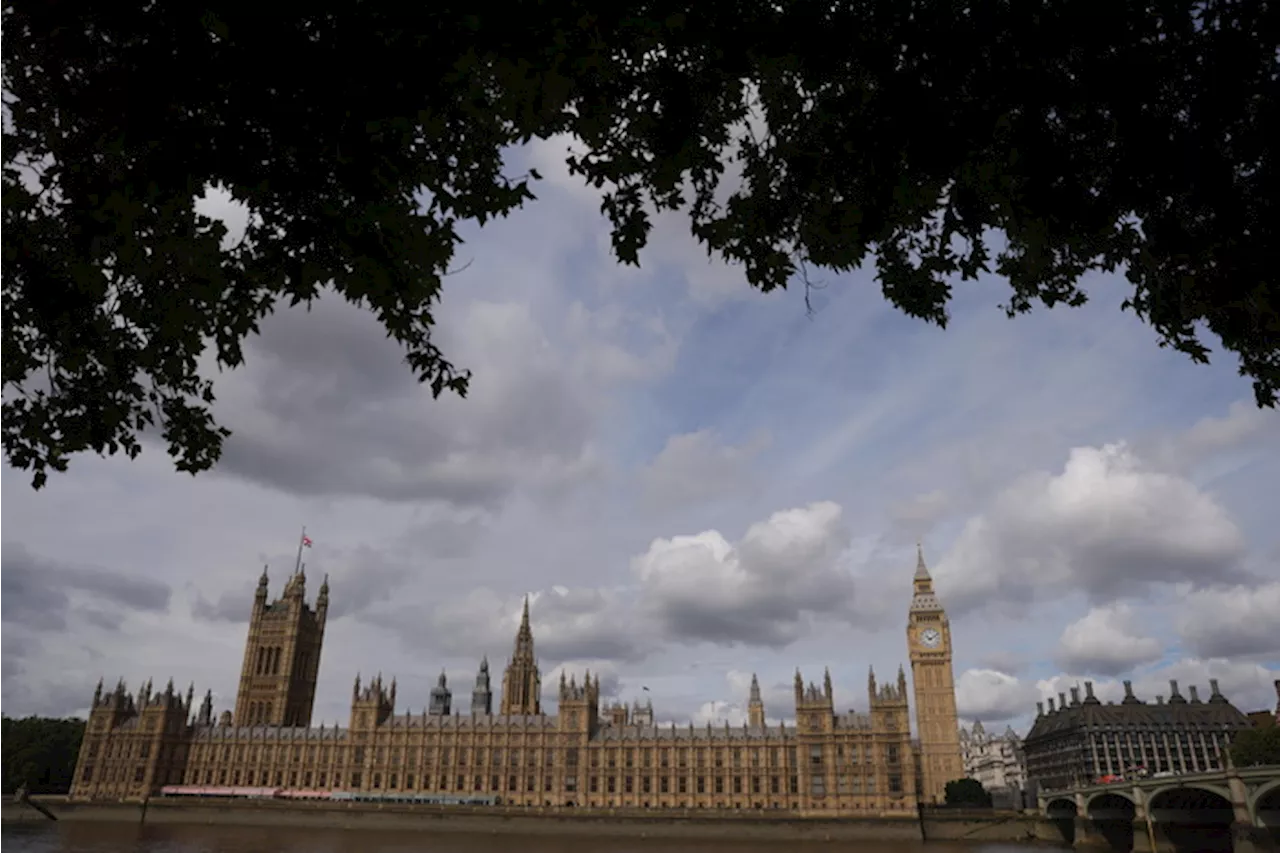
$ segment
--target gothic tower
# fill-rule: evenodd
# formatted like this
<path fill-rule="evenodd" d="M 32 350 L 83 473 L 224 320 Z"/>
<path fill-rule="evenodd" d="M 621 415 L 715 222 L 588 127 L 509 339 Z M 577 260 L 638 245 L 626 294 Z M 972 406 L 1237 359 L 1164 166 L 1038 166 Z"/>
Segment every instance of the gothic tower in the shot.
<path fill-rule="evenodd" d="M 748 727 L 763 729 L 765 725 L 765 710 L 758 681 L 756 676 L 753 672 L 750 689 L 748 708 Z"/>
<path fill-rule="evenodd" d="M 576 676 L 567 679 L 562 669 L 560 680 L 558 702 L 558 721 L 561 732 L 589 736 L 599 728 L 599 686 L 598 679 L 593 680 L 588 670 L 580 687 L 577 683 Z"/>
<path fill-rule="evenodd" d="M 327 613 L 329 589 L 326 576 L 312 609 L 305 601 L 305 568 L 301 564 L 286 584 L 281 599 L 268 602 L 268 574 L 265 565 L 258 584 L 251 614 L 234 716 L 237 726 L 310 726 Z"/>
<path fill-rule="evenodd" d="M 475 680 L 471 702 L 471 716 L 488 716 L 492 714 L 492 694 L 490 684 L 490 674 L 487 656 L 484 656 Z"/>
<path fill-rule="evenodd" d="M 927 803 L 943 803 L 946 783 L 964 777 L 952 665 L 952 645 L 948 619 L 934 592 L 932 580 L 918 546 L 917 566 L 913 581 L 913 596 L 909 611 L 907 633 L 911 664 L 917 731 L 920 740 L 922 785 L 921 800 Z"/>
<path fill-rule="evenodd" d="M 430 695 L 429 714 L 433 716 L 441 716 L 448 717 L 451 713 L 451 705 L 452 693 L 448 686 L 446 673 L 442 669 L 436 687 L 432 689 Z"/>
<path fill-rule="evenodd" d="M 533 638 L 530 625 L 528 596 L 525 596 L 521 621 L 517 634 L 512 658 L 504 673 L 500 714 L 505 715 L 541 715 L 540 696 L 541 685 L 538 666 L 534 654 Z"/>

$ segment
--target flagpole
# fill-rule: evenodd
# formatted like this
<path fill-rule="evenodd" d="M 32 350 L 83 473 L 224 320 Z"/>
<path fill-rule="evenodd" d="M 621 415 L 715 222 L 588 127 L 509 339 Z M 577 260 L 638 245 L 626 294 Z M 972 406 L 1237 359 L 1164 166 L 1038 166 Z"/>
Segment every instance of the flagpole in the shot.
<path fill-rule="evenodd" d="M 306 529 L 303 525 L 298 545 L 295 569 L 295 575 L 299 574 L 301 571 L 303 549 L 306 538 Z"/>

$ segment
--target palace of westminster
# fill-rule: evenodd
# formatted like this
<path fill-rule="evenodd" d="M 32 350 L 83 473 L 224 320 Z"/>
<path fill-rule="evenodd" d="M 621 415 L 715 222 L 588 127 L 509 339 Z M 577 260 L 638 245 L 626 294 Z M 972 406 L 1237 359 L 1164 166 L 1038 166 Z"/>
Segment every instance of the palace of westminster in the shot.
<path fill-rule="evenodd" d="M 84 799 L 142 799 L 169 785 L 259 786 L 297 789 L 483 795 L 517 807 L 776 809 L 812 814 L 882 815 L 915 812 L 917 801 L 941 803 L 946 783 L 964 776 L 954 692 L 950 627 L 921 555 L 917 563 L 907 629 L 918 740 L 911 739 L 907 677 L 902 668 L 888 685 L 869 675 L 866 712 L 836 711 L 829 672 L 819 686 L 794 675 L 794 725 L 768 723 L 758 684 L 753 676 L 745 725 L 656 725 L 651 704 L 601 706 L 598 678 L 560 678 L 556 714 L 544 713 L 527 598 L 495 714 L 488 661 L 481 662 L 467 715 L 456 712 L 443 673 L 423 714 L 396 713 L 396 682 L 355 680 L 348 728 L 310 726 L 329 599 L 327 580 L 309 606 L 301 567 L 290 577 L 279 600 L 270 601 L 265 568 L 257 587 L 234 710 L 215 716 L 210 693 L 196 710 L 193 689 L 179 696 L 172 684 L 156 693 L 149 682 L 132 696 L 121 681 L 113 690 L 95 692 L 71 796 Z"/>

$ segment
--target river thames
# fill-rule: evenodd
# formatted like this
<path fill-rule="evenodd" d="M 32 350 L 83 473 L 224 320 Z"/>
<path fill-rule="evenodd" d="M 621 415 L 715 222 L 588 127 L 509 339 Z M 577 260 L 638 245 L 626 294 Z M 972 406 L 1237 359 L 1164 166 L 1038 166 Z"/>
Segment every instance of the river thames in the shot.
<path fill-rule="evenodd" d="M 866 853 L 1028 853 L 1047 849 L 1019 844 L 978 844 L 941 842 L 865 841 L 800 842 L 777 839 L 765 841 L 730 841 L 627 838 L 610 837 L 595 839 L 581 835 L 563 837 L 429 833 L 424 832 L 317 830 L 281 828 L 163 825 L 146 826 L 63 822 L 59 823 L 6 823 L 0 829 L 0 845 L 5 853 L 510 853 L 513 849 L 525 853 L 648 853 L 773 853 L 784 849 L 790 853 L 831 853 L 836 850 Z"/>

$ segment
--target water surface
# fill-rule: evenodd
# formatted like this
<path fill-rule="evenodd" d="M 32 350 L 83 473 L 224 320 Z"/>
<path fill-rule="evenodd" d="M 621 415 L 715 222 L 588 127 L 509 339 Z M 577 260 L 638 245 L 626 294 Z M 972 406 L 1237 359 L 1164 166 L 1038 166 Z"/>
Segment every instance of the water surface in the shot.
<path fill-rule="evenodd" d="M 1043 853 L 1047 848 L 1013 844 L 977 844 L 891 840 L 865 841 L 800 842 L 787 840 L 733 841 L 623 838 L 611 837 L 595 839 L 580 834 L 566 837 L 430 833 L 387 830 L 329 830 L 268 827 L 102 824 L 75 822 L 7 823 L 0 827 L 0 847 L 6 853 L 512 853 L 752 853 L 987 853 Z"/>

